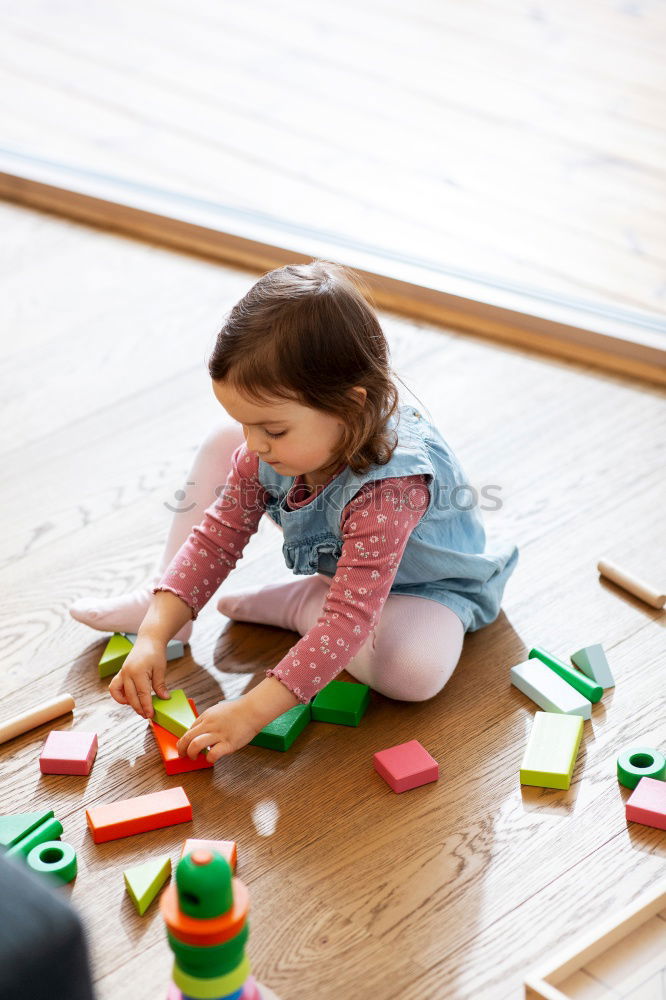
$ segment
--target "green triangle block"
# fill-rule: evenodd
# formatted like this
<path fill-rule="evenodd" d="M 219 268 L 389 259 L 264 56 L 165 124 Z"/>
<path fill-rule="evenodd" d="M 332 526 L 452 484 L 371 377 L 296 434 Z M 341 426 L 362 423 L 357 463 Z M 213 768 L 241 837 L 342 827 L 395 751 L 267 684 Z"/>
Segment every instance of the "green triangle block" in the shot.
<path fill-rule="evenodd" d="M 108 642 L 100 660 L 98 665 L 99 675 L 102 678 L 117 674 L 120 670 L 127 656 L 134 646 L 125 636 L 119 633 L 115 633 Z"/>
<path fill-rule="evenodd" d="M 123 873 L 126 888 L 140 916 L 144 914 L 159 891 L 171 874 L 171 860 L 169 856 L 162 856 L 133 867 Z"/>
<path fill-rule="evenodd" d="M 52 809 L 39 812 L 0 816 L 0 846 L 10 847 L 18 842 L 46 820 L 55 816 Z"/>
<path fill-rule="evenodd" d="M 310 705 L 298 704 L 269 723 L 250 741 L 250 745 L 263 747 L 275 750 L 284 751 L 288 750 L 311 719 L 311 710 Z"/>
<path fill-rule="evenodd" d="M 161 699 L 154 695 L 152 699 L 154 711 L 154 717 L 153 721 L 177 737 L 181 737 L 192 725 L 196 721 L 196 717 L 188 701 L 183 689 L 174 689 L 169 699 Z"/>

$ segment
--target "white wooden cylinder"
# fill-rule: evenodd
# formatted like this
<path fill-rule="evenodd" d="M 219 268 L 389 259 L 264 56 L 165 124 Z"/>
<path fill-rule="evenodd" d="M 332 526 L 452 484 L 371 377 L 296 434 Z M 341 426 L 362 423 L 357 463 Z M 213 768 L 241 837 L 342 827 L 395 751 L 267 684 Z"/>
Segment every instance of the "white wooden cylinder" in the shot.
<path fill-rule="evenodd" d="M 0 724 L 0 743 L 5 742 L 27 731 L 73 710 L 75 706 L 75 700 L 71 694 L 63 694 L 21 714 L 6 720 Z"/>

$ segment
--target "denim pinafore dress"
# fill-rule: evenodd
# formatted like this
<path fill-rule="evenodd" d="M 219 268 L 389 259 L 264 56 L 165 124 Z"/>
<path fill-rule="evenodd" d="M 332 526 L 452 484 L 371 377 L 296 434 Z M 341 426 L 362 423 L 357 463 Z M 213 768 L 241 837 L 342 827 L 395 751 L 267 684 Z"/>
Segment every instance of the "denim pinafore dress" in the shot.
<path fill-rule="evenodd" d="M 390 593 L 416 596 L 436 601 L 447 606 L 459 616 L 466 631 L 474 631 L 494 621 L 499 613 L 505 586 L 518 561 L 518 548 L 513 544 L 506 544 L 492 551 L 486 550 L 486 536 L 475 494 L 467 482 L 460 464 L 438 430 L 411 405 L 402 404 L 388 425 L 397 432 L 398 444 L 391 458 L 385 465 L 373 465 L 366 473 L 356 474 L 347 466 L 307 505 L 291 510 L 286 501 L 295 477 L 281 475 L 260 459 L 258 474 L 268 496 L 266 513 L 284 531 L 283 554 L 287 565 L 297 575 L 320 573 L 331 578 L 335 573 L 343 542 L 340 525 L 343 510 L 367 482 L 419 474 L 427 475 L 430 497 L 426 511 L 408 539 Z M 421 508 L 424 503 L 423 491 L 419 490 L 413 501 Z"/>

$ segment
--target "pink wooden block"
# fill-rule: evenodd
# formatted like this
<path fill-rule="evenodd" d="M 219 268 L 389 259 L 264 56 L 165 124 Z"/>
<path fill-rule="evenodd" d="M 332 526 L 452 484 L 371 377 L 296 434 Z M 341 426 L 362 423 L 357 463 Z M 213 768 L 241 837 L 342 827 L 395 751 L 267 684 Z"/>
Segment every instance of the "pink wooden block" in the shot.
<path fill-rule="evenodd" d="M 649 777 L 642 777 L 626 803 L 626 819 L 653 827 L 666 830 L 666 781 L 654 779 Z"/>
<path fill-rule="evenodd" d="M 437 780 L 439 776 L 439 768 L 437 762 L 417 740 L 407 742 L 375 753 L 373 759 L 375 769 L 387 782 L 396 793 L 402 792 L 422 785 Z"/>
<path fill-rule="evenodd" d="M 70 731 L 55 730 L 49 733 L 39 758 L 40 769 L 42 773 L 59 774 L 88 775 L 91 771 L 98 747 L 97 734 L 92 732 Z"/>

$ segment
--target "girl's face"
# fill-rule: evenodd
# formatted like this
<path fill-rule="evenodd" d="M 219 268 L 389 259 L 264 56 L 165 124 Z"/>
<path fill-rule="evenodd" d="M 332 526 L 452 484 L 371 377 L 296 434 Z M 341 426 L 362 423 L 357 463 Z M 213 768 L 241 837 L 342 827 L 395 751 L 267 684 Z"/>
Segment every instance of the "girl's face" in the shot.
<path fill-rule="evenodd" d="M 335 416 L 303 405 L 295 401 L 277 399 L 270 404 L 253 402 L 224 381 L 213 381 L 213 391 L 218 401 L 229 415 L 242 425 L 248 449 L 258 454 L 259 458 L 273 466 L 280 475 L 291 476 L 304 475 L 307 482 L 317 486 L 319 479 L 323 484 L 333 470 L 332 460 L 344 426 L 343 422 Z"/>

